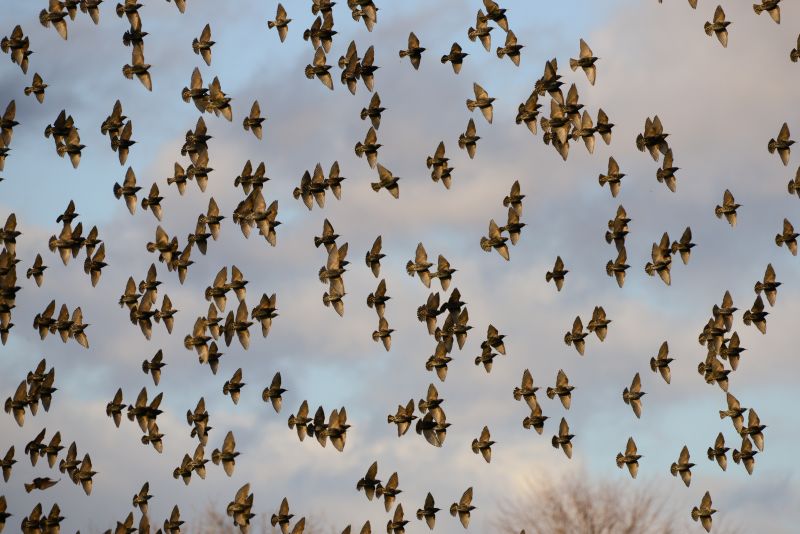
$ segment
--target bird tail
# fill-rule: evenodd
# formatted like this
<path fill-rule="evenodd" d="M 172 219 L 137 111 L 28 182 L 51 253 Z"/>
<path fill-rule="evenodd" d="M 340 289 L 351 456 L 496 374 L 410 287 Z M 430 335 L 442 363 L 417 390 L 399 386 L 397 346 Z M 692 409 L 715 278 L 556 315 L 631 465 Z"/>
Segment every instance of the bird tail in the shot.
<path fill-rule="evenodd" d="M 361 120 L 365 120 L 366 119 L 368 115 L 368 111 L 367 108 L 362 108 L 360 115 Z"/>
<path fill-rule="evenodd" d="M 475 100 L 469 99 L 466 100 L 466 105 L 469 111 L 473 111 L 475 109 L 476 105 L 476 104 Z"/>
<path fill-rule="evenodd" d="M 114 196 L 118 199 L 120 199 L 122 195 L 122 187 L 117 183 L 115 183 L 113 189 Z"/>
<path fill-rule="evenodd" d="M 741 460 L 742 455 L 740 451 L 735 449 L 734 450 L 732 454 L 733 461 L 737 464 L 739 464 Z"/>
<path fill-rule="evenodd" d="M 29 483 L 25 483 L 24 486 L 26 493 L 30 493 L 35 489 L 35 485 L 33 483 L 27 484 Z"/>
<path fill-rule="evenodd" d="M 409 52 L 406 50 L 400 50 L 399 53 L 399 57 L 402 58 L 403 58 L 409 55 Z"/>
<path fill-rule="evenodd" d="M 636 139 L 636 145 L 639 151 L 644 151 L 645 149 L 645 142 L 643 134 L 639 134 Z"/>
<path fill-rule="evenodd" d="M 713 448 L 709 447 L 707 450 L 707 455 L 709 460 L 713 460 L 715 456 L 715 452 Z"/>
<path fill-rule="evenodd" d="M 367 305 L 369 308 L 373 308 L 375 304 L 375 297 L 373 293 L 370 293 L 367 298 Z"/>
<path fill-rule="evenodd" d="M 479 446 L 479 444 L 477 439 L 473 439 L 471 446 L 472 451 L 476 454 L 478 454 L 479 450 L 478 444 Z"/>
<path fill-rule="evenodd" d="M 798 190 L 798 185 L 796 181 L 794 180 L 790 180 L 788 184 L 788 190 L 789 194 L 795 194 Z"/>
<path fill-rule="evenodd" d="M 752 322 L 752 317 L 751 312 L 748 310 L 744 312 L 743 317 L 744 324 L 749 326 Z"/>
<path fill-rule="evenodd" d="M 271 29 L 275 27 L 275 23 L 272 21 L 267 21 L 268 29 Z M 275 524 L 276 523 L 273 523 L 273 527 Z M 275 517 L 274 514 L 273 517 Z"/>
<path fill-rule="evenodd" d="M 128 79 L 132 79 L 133 77 L 133 71 L 131 66 L 126 64 L 122 68 L 122 72 L 124 76 Z"/>
<path fill-rule="evenodd" d="M 700 512 L 698 508 L 697 507 L 693 507 L 691 511 L 691 516 L 694 521 L 698 521 L 700 514 Z"/>
<path fill-rule="evenodd" d="M 755 13 L 759 16 L 764 9 L 764 7 L 758 4 L 753 4 L 753 8 Z"/>
<path fill-rule="evenodd" d="M 707 22 L 704 25 L 704 30 L 707 35 L 710 36 L 714 33 L 713 27 L 711 23 Z"/>
<path fill-rule="evenodd" d="M 607 231 L 605 235 L 605 239 L 608 244 L 610 244 L 613 240 L 613 234 L 609 231 Z"/>
<path fill-rule="evenodd" d="M 450 507 L 450 513 L 454 518 L 457 514 L 457 505 L 456 503 L 452 503 Z"/>
<path fill-rule="evenodd" d="M 656 364 L 656 359 L 653 357 L 651 357 L 650 362 L 650 367 L 653 372 L 655 372 L 657 367 Z"/>
<path fill-rule="evenodd" d="M 678 471 L 678 468 L 677 463 L 672 463 L 670 469 L 671 474 L 674 476 L 676 476 Z"/>
<path fill-rule="evenodd" d="M 518 401 L 520 400 L 522 396 L 521 389 L 517 387 L 515 387 L 513 391 L 513 395 L 514 399 Z"/>
<path fill-rule="evenodd" d="M 549 399 L 553 399 L 555 396 L 555 391 L 553 388 L 549 387 L 546 390 L 546 394 Z"/>
<path fill-rule="evenodd" d="M 776 234 L 775 239 L 776 245 L 780 247 L 784 244 L 784 239 L 782 235 L 780 234 Z"/>
<path fill-rule="evenodd" d="M 791 61 L 797 63 L 800 58 L 800 51 L 797 49 L 793 49 L 790 54 L 790 57 Z"/>
<path fill-rule="evenodd" d="M 630 404 L 630 400 L 628 399 L 628 395 L 629 391 L 627 387 L 623 389 L 623 400 L 627 406 L 628 405 Z"/>
<path fill-rule="evenodd" d="M 615 460 L 616 462 L 617 467 L 621 468 L 624 463 L 624 456 L 620 453 L 618 453 Z"/>
<path fill-rule="evenodd" d="M 480 246 L 484 251 L 489 252 L 491 249 L 491 245 L 489 245 L 489 240 L 485 237 L 481 237 L 480 242 Z"/>
<path fill-rule="evenodd" d="M 558 448 L 559 445 L 558 440 L 556 436 L 553 436 L 551 439 L 551 443 L 554 448 Z"/>
<path fill-rule="evenodd" d="M 502 59 L 506 54 L 506 52 L 503 47 L 499 47 L 496 49 L 496 53 L 497 57 Z"/>
<path fill-rule="evenodd" d="M 774 153 L 776 149 L 776 142 L 774 138 L 772 139 L 770 139 L 768 143 L 768 147 L 767 147 L 770 154 Z"/>
<path fill-rule="evenodd" d="M 613 266 L 613 262 L 609 260 L 606 265 L 606 272 L 608 276 L 611 276 L 613 271 L 612 270 Z"/>
<path fill-rule="evenodd" d="M 375 192 L 378 192 L 381 188 L 381 183 L 379 182 L 375 182 L 370 184 L 372 188 Z"/>
<path fill-rule="evenodd" d="M 41 10 L 39 16 L 39 20 L 42 26 L 46 28 L 50 27 L 50 23 L 47 10 L 42 9 L 44 10 Z"/>
<path fill-rule="evenodd" d="M 569 64 L 572 71 L 576 71 L 578 67 L 578 62 L 576 59 L 572 59 L 572 57 L 569 61 Z"/>

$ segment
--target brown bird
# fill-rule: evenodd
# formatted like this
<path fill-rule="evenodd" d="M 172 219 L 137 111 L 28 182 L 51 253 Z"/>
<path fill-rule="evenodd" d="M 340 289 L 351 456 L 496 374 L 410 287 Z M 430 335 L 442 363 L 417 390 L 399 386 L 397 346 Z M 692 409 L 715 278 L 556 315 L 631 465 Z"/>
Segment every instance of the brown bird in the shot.
<path fill-rule="evenodd" d="M 784 165 L 787 166 L 789 161 L 790 153 L 790 147 L 796 142 L 790 139 L 790 131 L 787 123 L 784 123 L 781 128 L 777 137 L 777 139 L 773 138 L 769 140 L 767 148 L 770 154 L 771 154 L 777 151 Z"/>
<path fill-rule="evenodd" d="M 554 281 L 558 291 L 562 289 L 566 275 L 569 271 L 565 269 L 564 262 L 558 255 L 552 270 L 547 272 L 545 278 L 547 282 Z"/>
<path fill-rule="evenodd" d="M 786 219 L 783 220 L 783 232 L 776 235 L 775 240 L 776 244 L 780 247 L 785 244 L 787 248 L 793 256 L 797 256 L 797 238 L 800 234 L 794 231 L 793 225 Z"/>
<path fill-rule="evenodd" d="M 408 48 L 404 50 L 399 50 L 399 57 L 401 58 L 408 57 L 415 70 L 419 68 L 421 59 L 421 55 L 426 49 L 420 46 L 419 38 L 412 32 L 408 35 Z"/>

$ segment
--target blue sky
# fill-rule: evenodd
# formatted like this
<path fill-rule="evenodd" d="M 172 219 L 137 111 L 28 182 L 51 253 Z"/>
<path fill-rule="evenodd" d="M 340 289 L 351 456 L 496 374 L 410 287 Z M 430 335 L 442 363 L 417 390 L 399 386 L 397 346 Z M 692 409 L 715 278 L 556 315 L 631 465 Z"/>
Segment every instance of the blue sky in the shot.
<path fill-rule="evenodd" d="M 0 392 L 7 396 L 43 356 L 58 370 L 53 408 L 18 428 L 10 417 L 0 418 L 0 453 L 13 443 L 18 451 L 44 427 L 91 454 L 98 474 L 89 499 L 66 479 L 45 493 L 26 495 L 21 484 L 50 471 L 21 460 L 4 488 L 15 523 L 37 503 L 60 502 L 68 531 L 100 532 L 128 514 L 131 495 L 148 479 L 153 490 L 152 518 L 159 523 L 176 503 L 190 520 L 212 502 L 219 511 L 245 481 L 253 483 L 257 512 L 270 514 L 287 495 L 295 514 L 318 517 L 340 529 L 370 518 L 377 529 L 388 519 L 382 507 L 354 491 L 355 482 L 377 458 L 383 479 L 398 470 L 407 516 L 432 492 L 440 506 L 455 501 L 468 485 L 476 488 L 472 532 L 487 532 L 504 495 L 533 482 L 581 471 L 635 488 L 651 485 L 686 513 L 675 521 L 696 531 L 687 514 L 708 488 L 725 523 L 788 533 L 800 519 L 794 447 L 800 436 L 792 407 L 797 398 L 793 324 L 800 311 L 797 260 L 773 243 L 784 216 L 797 223 L 798 200 L 785 192 L 799 165 L 795 154 L 786 168 L 765 147 L 784 121 L 800 133 L 796 104 L 797 66 L 789 62 L 800 9 L 784 5 L 780 27 L 745 5 L 724 4 L 731 25 L 728 49 L 702 32 L 715 6 L 703 0 L 695 12 L 684 1 L 539 3 L 505 0 L 510 25 L 524 47 L 519 68 L 465 38 L 481 2 L 379 2 L 379 22 L 372 33 L 352 20 L 343 1 L 333 9 L 338 33 L 327 62 L 334 65 L 352 38 L 362 53 L 371 44 L 376 49 L 376 88 L 386 108 L 379 131 L 379 161 L 401 178 L 399 201 L 368 188 L 376 173 L 352 151 L 370 126 L 357 116 L 371 96 L 361 84 L 353 97 L 334 75 L 334 92 L 302 74 L 314 51 L 300 36 L 313 20 L 307 3 L 285 2 L 292 21 L 285 44 L 267 26 L 277 2 L 190 0 L 185 16 L 166 2 L 151 0 L 142 10 L 146 61 L 152 64 L 153 94 L 120 74 L 131 53 L 120 41 L 127 25 L 105 1 L 98 27 L 80 12 L 66 42 L 37 22 L 40 5 L 6 5 L 0 35 L 21 23 L 34 51 L 28 76 L 0 55 L 0 107 L 15 98 L 18 122 L 0 186 L 0 219 L 15 211 L 22 233 L 16 251 L 26 269 L 39 251 L 49 267 L 42 289 L 23 278 L 9 344 L 1 348 Z M 732 462 L 725 474 L 703 456 L 720 430 L 738 447 L 731 425 L 717 416 L 726 399 L 718 387 L 704 384 L 695 368 L 705 354 L 696 337 L 727 289 L 741 311 L 752 305 L 754 285 L 771 261 L 782 284 L 764 336 L 734 319 L 746 351 L 729 389 L 767 424 L 765 449 L 751 477 Z M 182 347 L 182 338 L 208 306 L 202 293 L 220 267 L 236 264 L 246 276 L 249 304 L 276 291 L 280 313 L 267 340 L 254 327 L 249 351 L 231 344 L 215 377 Z M 593 156 L 574 143 L 567 163 L 513 119 L 548 59 L 554 58 L 594 118 L 601 106 L 616 125 L 611 146 L 599 143 Z M 468 304 L 473 330 L 442 385 L 423 366 L 436 345 L 414 314 L 429 292 L 403 269 L 421 240 L 432 258 L 443 253 L 457 270 L 453 282 Z M 163 227 L 183 243 L 212 195 L 228 218 L 206 257 L 196 251 L 185 286 L 144 250 L 158 222 L 140 208 L 133 217 L 111 191 L 130 164 L 145 192 L 155 180 L 165 198 Z M 196 65 L 208 84 L 215 75 L 233 100 L 234 122 L 207 115 L 212 176 L 205 194 L 190 183 L 185 197 L 166 184 L 182 143 L 199 114 L 179 97 Z M 204 395 L 213 427 L 207 454 L 233 429 L 242 455 L 230 480 L 218 467 L 186 487 L 170 473 L 195 446 L 182 415 Z M 229 217 L 242 196 L 232 183 L 247 159 L 267 165 L 266 199 L 280 201 L 278 247 L 271 248 L 255 234 L 246 241 Z M 108 267 L 94 290 L 77 260 L 65 267 L 47 248 L 47 238 L 60 230 L 54 219 L 73 198 L 85 229 L 96 224 L 106 242 Z M 172 337 L 159 326 L 148 343 L 116 303 L 129 275 L 140 281 L 153 261 L 178 312 Z M 400 404 L 423 396 L 430 382 L 438 384 L 451 425 L 444 448 L 434 449 L 412 431 L 400 440 L 384 418 Z M 103 409 L 120 385 L 129 402 L 144 385 L 165 395 L 159 426 L 166 435 L 163 455 L 141 445 L 138 427 L 126 421 L 116 430 Z M 345 318 L 322 306 L 316 273 L 327 257 L 311 243 L 327 217 L 350 247 Z M 345 405 L 352 425 L 344 453 L 298 440 L 285 421 L 304 399 L 329 411 Z M 543 437 L 521 427 L 526 410 L 510 396 L 526 367 L 541 387 L 551 386 L 562 367 L 576 386 L 571 410 L 542 398 L 547 423 Z M 477 246 L 491 219 L 504 220 L 503 197 L 517 178 L 525 194 L 522 238 L 507 263 Z M 51 299 L 83 308 L 91 349 L 39 337 L 29 324 Z M 378 320 L 363 302 L 378 283 L 360 259 L 378 234 L 383 235 L 389 323 L 396 330 L 389 354 L 369 337 Z M 655 180 L 656 164 L 633 143 L 647 116 L 660 115 L 680 169 L 675 195 Z M 290 195 L 305 170 L 336 161 L 346 177 L 342 197 L 310 212 Z M 688 265 L 674 264 L 671 288 L 643 273 L 652 245 L 666 230 L 674 240 L 691 224 L 697 246 Z M 603 269 L 617 252 L 603 240 L 606 224 L 621 203 L 633 220 L 627 246 L 631 270 L 621 291 Z M 86 148 L 76 171 L 41 133 L 63 108 L 73 115 Z M 98 128 L 118 97 L 133 123 L 134 145 L 124 168 Z M 584 358 L 562 342 L 576 314 L 586 323 L 596 305 L 603 305 L 612 321 L 605 343 L 590 337 Z M 498 358 L 490 375 L 472 364 L 489 322 L 506 335 L 507 356 Z M 452 191 L 430 181 L 424 162 L 442 139 L 455 170 Z M 582 37 L 600 58 L 596 86 L 567 68 Z M 465 109 L 475 81 L 496 98 L 493 125 Z M 631 435 L 644 456 L 635 482 L 613 464 Z M 685 443 L 698 464 L 689 490 L 667 472 Z M 671 386 L 649 371 L 648 361 L 666 339 L 675 359 Z M 643 376 L 644 416 L 637 421 L 620 395 L 637 371 Z M 548 444 L 563 415 L 577 436 L 571 462 Z M 596 182 L 613 155 L 627 175 L 616 200 Z M 259 397 L 275 371 L 281 371 L 287 391 L 278 416 Z M 742 205 L 735 230 L 713 215 L 727 187 Z M 257 98 L 266 117 L 263 142 L 242 130 L 241 121 Z M 472 117 L 482 138 L 474 161 L 457 148 L 456 140 Z M 426 48 L 419 72 L 397 56 L 413 30 Z M 162 348 L 167 363 L 159 389 L 141 371 L 141 361 Z M 206 21 L 216 42 L 210 68 L 190 48 Z M 468 447 L 486 424 L 497 442 L 489 466 Z M 247 384 L 238 407 L 222 394 L 222 383 L 240 366 Z M 438 60 L 455 40 L 469 53 L 459 76 Z M 543 280 L 558 254 L 571 270 L 562 293 Z M 35 71 L 49 84 L 43 106 L 21 93 Z M 459 522 L 443 514 L 436 531 L 460 532 Z M 495 28 L 493 47 L 505 36 Z M 425 528 L 413 519 L 408 531 Z"/>

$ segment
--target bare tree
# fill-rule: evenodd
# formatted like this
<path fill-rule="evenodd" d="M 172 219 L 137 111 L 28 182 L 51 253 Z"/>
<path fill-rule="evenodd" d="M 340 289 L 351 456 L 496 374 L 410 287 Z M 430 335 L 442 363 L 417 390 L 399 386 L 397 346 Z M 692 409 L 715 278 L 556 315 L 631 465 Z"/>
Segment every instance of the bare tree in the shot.
<path fill-rule="evenodd" d="M 578 532 L 588 534 L 670 534 L 686 531 L 689 510 L 678 509 L 668 495 L 660 495 L 650 486 L 644 485 L 636 488 L 616 482 L 592 480 L 584 474 L 575 474 L 560 478 L 529 480 L 524 490 L 518 494 L 517 498 L 501 505 L 493 523 L 494 530 L 498 532 L 518 534 L 524 529 L 526 534 L 570 534 Z M 730 534 L 736 531 L 727 528 L 715 517 L 713 532 Z"/>
<path fill-rule="evenodd" d="M 186 531 L 195 534 L 240 534 L 241 530 L 233 524 L 233 520 L 217 510 L 210 504 L 203 513 L 189 523 Z M 251 519 L 249 534 L 281 534 L 280 528 L 271 526 L 268 514 L 261 514 Z M 320 526 L 317 521 L 310 517 L 306 517 L 304 534 L 321 534 L 328 531 Z M 295 517 L 291 526 L 294 526 L 294 522 L 301 518 Z"/>

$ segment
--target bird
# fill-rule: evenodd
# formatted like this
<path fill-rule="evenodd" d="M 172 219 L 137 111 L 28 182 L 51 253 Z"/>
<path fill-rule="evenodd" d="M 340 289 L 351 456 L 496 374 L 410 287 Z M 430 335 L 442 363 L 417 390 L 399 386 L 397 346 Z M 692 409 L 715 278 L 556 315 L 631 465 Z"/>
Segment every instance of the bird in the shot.
<path fill-rule="evenodd" d="M 668 342 L 664 341 L 660 347 L 657 356 L 650 359 L 650 367 L 653 372 L 659 372 L 666 383 L 669 384 L 671 380 L 671 373 L 669 365 L 675 359 L 668 357 L 669 349 Z"/>
<path fill-rule="evenodd" d="M 408 45 L 407 49 L 399 51 L 399 57 L 401 58 L 408 57 L 415 70 L 419 69 L 422 53 L 427 49 L 420 46 L 419 40 L 413 31 L 408 35 Z"/>
<path fill-rule="evenodd" d="M 753 450 L 753 446 L 750 440 L 747 436 L 744 436 L 742 440 L 741 450 L 734 449 L 732 456 L 733 459 L 736 464 L 742 463 L 749 475 L 752 475 L 755 462 L 755 455 L 760 452 L 756 450 Z"/>
<path fill-rule="evenodd" d="M 723 201 L 722 205 L 716 205 L 715 212 L 717 218 L 722 218 L 723 214 L 731 226 L 735 228 L 737 220 L 737 209 L 742 205 L 735 202 L 735 200 L 731 192 L 727 189 L 726 189 L 723 196 Z"/>
<path fill-rule="evenodd" d="M 689 488 L 691 481 L 691 475 L 692 477 L 691 469 L 695 464 L 690 462 L 690 456 L 688 448 L 684 445 L 679 455 L 678 461 L 671 464 L 670 471 L 673 476 L 680 476 L 685 485 Z"/>
<path fill-rule="evenodd" d="M 142 364 L 142 369 L 145 374 L 150 374 L 153 380 L 154 385 L 158 386 L 160 381 L 161 371 L 167 364 L 163 362 L 163 351 L 159 349 L 159 351 L 153 356 L 151 360 L 144 360 Z"/>
<path fill-rule="evenodd" d="M 771 138 L 768 143 L 768 150 L 770 154 L 777 152 L 785 167 L 789 162 L 791 147 L 796 141 L 790 139 L 790 131 L 787 123 L 783 123 L 778 135 L 777 138 Z"/>
<path fill-rule="evenodd" d="M 781 0 L 761 0 L 759 4 L 753 4 L 754 12 L 758 15 L 765 11 L 769 14 L 772 19 L 778 24 L 780 24 L 780 8 L 779 4 Z"/>
<path fill-rule="evenodd" d="M 471 446 L 472 451 L 476 454 L 480 453 L 486 462 L 490 464 L 492 453 L 491 448 L 496 442 L 490 439 L 490 434 L 488 427 L 484 426 L 478 439 L 473 439 Z"/>
<path fill-rule="evenodd" d="M 287 12 L 281 3 L 278 3 L 275 19 L 267 22 L 268 29 L 276 28 L 281 42 L 284 42 L 288 32 L 288 26 L 292 19 L 288 18 Z"/>
<path fill-rule="evenodd" d="M 240 368 L 236 370 L 231 378 L 223 384 L 223 394 L 230 395 L 234 404 L 238 404 L 242 387 L 246 384 L 242 382 L 242 369 Z"/>
<path fill-rule="evenodd" d="M 428 492 L 424 502 L 423 507 L 417 510 L 416 515 L 418 520 L 422 520 L 424 519 L 429 529 L 433 530 L 435 526 L 435 515 L 440 509 L 435 507 L 435 502 L 433 497 L 430 492 Z"/>
<path fill-rule="evenodd" d="M 385 509 L 387 513 L 391 510 L 397 495 L 403 491 L 398 488 L 399 481 L 397 472 L 394 472 L 390 477 L 385 485 L 378 483 L 375 489 L 376 494 L 379 499 L 383 496 Z"/>
<path fill-rule="evenodd" d="M 286 392 L 287 390 L 281 387 L 281 375 L 278 371 L 273 377 L 270 386 L 264 389 L 262 393 L 262 400 L 265 402 L 271 402 L 274 410 L 279 414 L 282 404 L 282 394 Z"/>
<path fill-rule="evenodd" d="M 211 49 L 215 42 L 216 41 L 211 40 L 211 31 L 210 24 L 206 24 L 201 32 L 200 38 L 194 38 L 192 42 L 192 48 L 195 54 L 200 55 L 207 65 L 211 66 Z"/>
<path fill-rule="evenodd" d="M 712 507 L 712 501 L 709 493 L 707 490 L 702 498 L 699 508 L 696 506 L 691 509 L 691 516 L 694 521 L 699 521 L 703 527 L 707 532 L 711 532 L 712 522 L 712 515 L 717 512 Z"/>
<path fill-rule="evenodd" d="M 571 403 L 572 391 L 576 388 L 570 384 L 567 376 L 563 369 L 560 369 L 557 374 L 557 378 L 555 387 L 548 387 L 546 390 L 547 397 L 552 399 L 558 396 L 564 408 L 569 410 Z"/>
<path fill-rule="evenodd" d="M 716 460 L 719 466 L 725 471 L 727 466 L 727 458 L 726 454 L 729 448 L 725 447 L 725 442 L 723 434 L 720 432 L 716 439 L 713 447 L 709 447 L 707 453 L 709 460 Z"/>
<path fill-rule="evenodd" d="M 493 103 L 495 98 L 489 96 L 485 89 L 477 83 L 473 83 L 473 88 L 475 99 L 466 99 L 467 110 L 472 111 L 477 108 L 479 109 L 488 123 L 492 124 L 493 112 Z"/>
<path fill-rule="evenodd" d="M 222 449 L 213 449 L 211 458 L 214 465 L 219 465 L 221 463 L 226 474 L 230 477 L 232 476 L 235 466 L 235 459 L 240 453 L 235 451 L 236 443 L 233 433 L 230 430 L 226 435 L 223 442 Z"/>
<path fill-rule="evenodd" d="M 312 64 L 307 65 L 305 69 L 305 74 L 308 79 L 318 78 L 328 89 L 333 90 L 333 84 L 331 76 L 329 72 L 331 66 L 326 64 L 326 54 L 322 47 L 317 47 Z"/>
<path fill-rule="evenodd" d="M 40 104 L 44 103 L 45 93 L 45 89 L 49 86 L 43 80 L 39 73 L 34 73 L 31 85 L 24 88 L 24 94 L 27 96 L 33 94 L 37 100 Z"/>
<path fill-rule="evenodd" d="M 594 86 L 596 79 L 596 68 L 595 63 L 600 58 L 594 57 L 592 50 L 583 39 L 580 39 L 580 45 L 579 56 L 576 60 L 571 58 L 569 62 L 571 70 L 576 71 L 578 67 L 584 71 L 590 84 Z"/>
<path fill-rule="evenodd" d="M 725 13 L 721 6 L 717 6 L 712 22 L 705 22 L 704 27 L 705 33 L 710 36 L 715 34 L 718 39 L 724 48 L 727 48 L 728 40 L 728 31 L 727 29 L 731 22 L 725 20 Z"/>
<path fill-rule="evenodd" d="M 474 159 L 477 146 L 477 141 L 481 138 L 477 134 L 473 118 L 470 118 L 465 132 L 459 135 L 458 142 L 459 148 L 466 150 L 471 160 Z"/>
<path fill-rule="evenodd" d="M 631 406 L 632 409 L 637 418 L 641 418 L 641 409 L 642 411 L 641 397 L 646 394 L 641 389 L 641 380 L 638 371 L 634 376 L 630 388 L 627 387 L 623 390 L 622 397 L 625 403 Z"/>
<path fill-rule="evenodd" d="M 386 255 L 381 252 L 382 246 L 382 236 L 379 235 L 375 240 L 369 251 L 366 253 L 365 260 L 366 263 L 376 278 L 380 275 L 380 262 Z"/>
<path fill-rule="evenodd" d="M 637 447 L 633 438 L 629 436 L 624 453 L 617 453 L 616 460 L 617 467 L 622 468 L 624 464 L 628 469 L 631 477 L 635 479 L 637 475 L 639 466 L 638 461 L 642 456 L 638 454 Z"/>
<path fill-rule="evenodd" d="M 770 306 L 774 306 L 777 298 L 777 288 L 783 283 L 776 281 L 776 274 L 771 263 L 767 265 L 763 281 L 755 283 L 755 291 L 757 295 L 763 292 Z"/>
<path fill-rule="evenodd" d="M 243 119 L 243 127 L 245 131 L 251 131 L 257 139 L 262 140 L 262 124 L 266 119 L 261 116 L 261 110 L 257 99 L 252 104 L 250 114 Z"/>
<path fill-rule="evenodd" d="M 379 129 L 382 113 L 387 109 L 381 106 L 381 100 L 379 95 L 377 92 L 372 95 L 368 107 L 362 108 L 360 115 L 361 120 L 370 119 L 372 126 L 375 130 Z"/>
<path fill-rule="evenodd" d="M 592 317 L 587 326 L 587 330 L 596 334 L 596 335 L 601 342 L 606 338 L 608 326 L 612 321 L 606 318 L 606 313 L 602 306 L 596 306 L 593 311 Z"/>
<path fill-rule="evenodd" d="M 463 61 L 469 54 L 463 51 L 461 46 L 457 42 L 453 42 L 449 54 L 442 55 L 441 62 L 443 64 L 450 62 L 454 73 L 459 74 L 463 65 Z"/>
<path fill-rule="evenodd" d="M 557 435 L 552 437 L 551 443 L 554 448 L 558 448 L 561 447 L 568 459 L 571 459 L 573 447 L 572 440 L 575 436 L 571 433 L 567 422 L 563 416 L 559 425 L 559 430 Z"/>
<path fill-rule="evenodd" d="M 375 309 L 379 319 L 384 318 L 386 303 L 391 297 L 386 295 L 386 284 L 385 279 L 382 279 L 374 292 L 369 294 L 367 298 L 367 307 Z M 388 324 L 386 326 L 388 329 Z"/>
<path fill-rule="evenodd" d="M 135 214 L 137 203 L 137 199 L 136 195 L 142 188 L 136 185 L 136 177 L 133 170 L 130 166 L 127 171 L 122 185 L 115 183 L 113 189 L 114 194 L 117 199 L 124 197 L 125 202 L 131 215 Z"/>
<path fill-rule="evenodd" d="M 492 249 L 496 250 L 501 257 L 507 261 L 510 260 L 508 248 L 506 242 L 509 238 L 501 235 L 500 229 L 494 220 L 492 218 L 489 223 L 489 228 L 488 237 L 484 236 L 480 238 L 480 248 L 486 252 L 491 252 Z"/>
<path fill-rule="evenodd" d="M 386 189 L 395 199 L 399 199 L 399 186 L 398 182 L 401 178 L 392 174 L 392 172 L 379 163 L 377 163 L 378 177 L 378 182 L 373 182 L 370 184 L 374 192 L 378 192 L 382 189 Z"/>
<path fill-rule="evenodd" d="M 560 256 L 557 256 L 554 266 L 552 270 L 547 272 L 545 278 L 547 282 L 553 281 L 559 293 L 563 286 L 566 274 L 570 271 L 565 269 L 564 263 Z"/>
<path fill-rule="evenodd" d="M 377 135 L 374 128 L 370 127 L 366 134 L 364 142 L 357 142 L 354 149 L 356 155 L 360 158 L 366 155 L 367 161 L 370 167 L 374 169 L 377 163 L 378 150 L 382 145 L 377 142 Z"/>
<path fill-rule="evenodd" d="M 395 424 L 397 427 L 398 437 L 402 436 L 409 430 L 411 422 L 419 417 L 414 414 L 414 400 L 410 399 L 406 406 L 399 405 L 395 414 L 389 414 L 387 417 L 387 424 Z"/>
<path fill-rule="evenodd" d="M 656 175 L 657 181 L 666 185 L 670 191 L 674 193 L 676 190 L 677 184 L 677 180 L 674 173 L 680 168 L 674 166 L 673 161 L 673 154 L 671 149 L 668 149 L 664 156 L 662 167 L 657 170 Z"/>
<path fill-rule="evenodd" d="M 750 309 L 745 311 L 743 315 L 743 321 L 747 326 L 754 324 L 759 331 L 763 334 L 766 334 L 766 316 L 770 313 L 765 311 L 763 301 L 760 295 L 758 295 L 754 303 Z"/>
<path fill-rule="evenodd" d="M 132 50 L 132 55 L 131 64 L 127 64 L 123 66 L 122 71 L 125 78 L 130 79 L 135 75 L 148 91 L 152 91 L 152 79 L 149 70 L 151 65 L 145 63 L 143 52 L 141 47 L 134 47 Z"/>
<path fill-rule="evenodd" d="M 654 161 L 658 161 L 659 155 L 664 155 L 670 149 L 666 139 L 669 134 L 663 133 L 663 126 L 659 117 L 656 114 L 652 119 L 646 118 L 644 132 L 639 134 L 636 139 L 636 146 L 641 152 L 648 150 Z"/>
<path fill-rule="evenodd" d="M 584 332 L 582 322 L 579 316 L 576 316 L 571 330 L 565 333 L 564 338 L 565 344 L 568 346 L 574 345 L 577 351 L 581 356 L 584 355 L 585 347 L 585 339 L 589 334 L 589 332 Z"/>
<path fill-rule="evenodd" d="M 404 519 L 402 504 L 400 502 L 397 506 L 392 517 L 387 523 L 387 533 L 392 534 L 401 534 L 405 531 L 404 527 L 409 521 Z"/>
<path fill-rule="evenodd" d="M 512 30 L 508 30 L 506 34 L 505 46 L 496 48 L 497 57 L 501 59 L 506 56 L 510 59 L 515 66 L 519 66 L 520 62 L 520 52 L 524 45 L 518 44 L 516 36 Z"/>
<path fill-rule="evenodd" d="M 776 244 L 780 247 L 785 244 L 787 248 L 793 256 L 797 256 L 797 238 L 800 234 L 794 231 L 793 225 L 785 218 L 783 222 L 783 229 L 782 233 L 776 235 L 775 240 Z"/>
<path fill-rule="evenodd" d="M 764 440 L 763 431 L 766 427 L 766 425 L 762 425 L 758 416 L 753 408 L 750 408 L 748 412 L 748 417 L 747 426 L 743 426 L 738 431 L 741 437 L 750 437 L 755 445 L 756 445 L 759 451 L 764 451 Z"/>
<path fill-rule="evenodd" d="M 473 495 L 473 488 L 469 487 L 464 492 L 458 502 L 451 504 L 450 509 L 450 514 L 455 518 L 457 515 L 462 525 L 466 530 L 468 528 L 471 516 L 471 513 L 476 507 L 472 505 Z"/>

